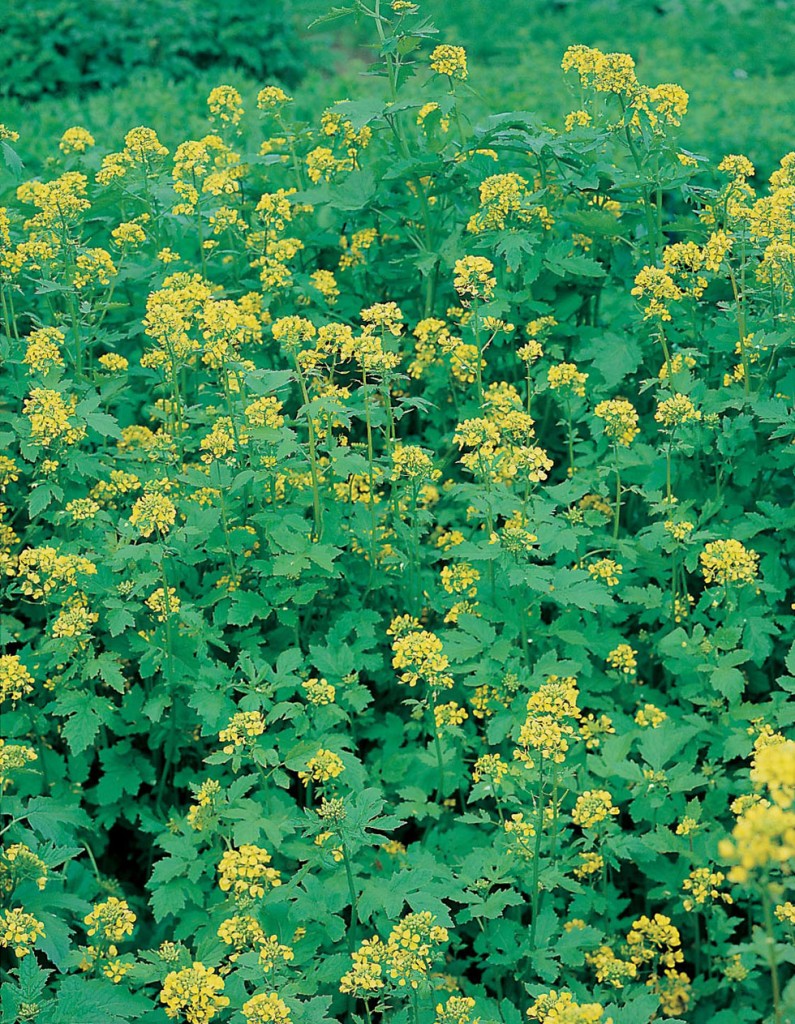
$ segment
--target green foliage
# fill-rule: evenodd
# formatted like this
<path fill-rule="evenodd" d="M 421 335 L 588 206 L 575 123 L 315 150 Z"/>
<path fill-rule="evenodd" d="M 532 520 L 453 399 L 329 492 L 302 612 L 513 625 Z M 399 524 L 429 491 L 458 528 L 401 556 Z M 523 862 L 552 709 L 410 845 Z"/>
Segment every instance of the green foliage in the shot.
<path fill-rule="evenodd" d="M 779 155 L 770 181 L 737 153 L 718 166 L 687 151 L 688 97 L 678 86 L 656 86 L 627 58 L 574 47 L 564 57 L 575 108 L 552 129 L 527 110 L 484 109 L 477 74 L 410 3 L 383 11 L 355 6 L 376 41 L 367 86 L 312 119 L 276 86 L 257 89 L 243 76 L 211 91 L 208 114 L 179 110 L 191 89 L 164 96 L 174 134 L 55 122 L 41 176 L 23 181 L 13 123 L 0 129 L 7 156 L 0 209 L 2 642 L 0 925 L 3 1023 L 376 1024 L 651 1024 L 784 1024 L 795 1011 L 792 880 L 795 827 L 795 722 L 794 231 L 795 154 Z"/>
<path fill-rule="evenodd" d="M 0 82 L 0 95 L 27 100 L 98 90 L 107 90 L 127 83 L 135 72 L 145 68 L 156 69 L 170 80 L 180 80 L 212 67 L 233 67 L 258 78 L 274 76 L 293 82 L 302 70 L 288 9 L 270 7 L 248 0 L 231 6 L 215 0 L 199 4 L 192 0 L 138 0 L 134 4 L 113 0 L 32 0 L 22 5 L 6 0 L 0 6 L 0 35 L 3 39 L 5 71 Z"/>

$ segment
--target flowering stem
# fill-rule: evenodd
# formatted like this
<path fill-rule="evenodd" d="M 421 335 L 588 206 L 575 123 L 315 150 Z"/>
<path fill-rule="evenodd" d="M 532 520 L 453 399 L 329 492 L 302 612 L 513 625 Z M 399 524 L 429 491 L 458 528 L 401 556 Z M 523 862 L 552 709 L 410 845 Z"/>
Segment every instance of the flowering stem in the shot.
<path fill-rule="evenodd" d="M 358 918 L 358 901 L 353 876 L 350 859 L 346 845 L 343 841 L 342 846 L 343 861 L 345 868 L 348 887 L 351 903 L 351 912 L 348 931 L 348 938 L 351 948 L 355 947 L 356 943 L 356 934 Z"/>
<path fill-rule="evenodd" d="M 363 368 L 362 377 L 362 392 L 365 410 L 365 415 L 367 442 L 369 499 L 368 504 L 370 515 L 370 570 L 371 576 L 375 571 L 376 557 L 375 553 L 376 535 L 376 521 L 374 483 L 374 447 L 366 369 Z"/>
<path fill-rule="evenodd" d="M 432 731 L 437 762 L 438 772 L 439 778 L 437 790 L 437 801 L 441 804 L 444 798 L 445 777 L 443 756 L 436 721 L 436 695 L 432 692 L 431 705 Z"/>
<path fill-rule="evenodd" d="M 672 381 L 672 366 L 670 353 L 664 331 L 661 329 L 659 334 L 659 338 L 664 355 L 666 367 L 667 377 L 670 386 L 673 386 Z"/>
<path fill-rule="evenodd" d="M 9 306 L 6 296 L 6 291 L 5 287 L 0 287 L 0 298 L 2 298 L 2 304 L 4 327 L 9 340 L 11 340 L 11 334 L 9 328 L 13 331 L 14 338 L 18 341 L 20 340 L 16 325 L 16 320 Z"/>
<path fill-rule="evenodd" d="M 536 831 L 533 860 L 531 909 L 532 915 L 530 941 L 531 950 L 535 949 L 540 896 L 539 881 L 539 865 L 544 816 L 544 785 L 543 772 L 539 768 L 539 779 L 537 796 Z"/>
<path fill-rule="evenodd" d="M 478 396 L 478 404 L 482 409 L 483 403 L 482 359 L 482 347 L 480 327 L 479 306 L 475 301 L 473 318 L 474 322 L 474 333 L 477 351 L 476 366 L 476 376 Z"/>
<path fill-rule="evenodd" d="M 764 923 L 768 953 L 768 960 L 770 972 L 773 1003 L 773 1018 L 774 1024 L 781 1024 L 782 1018 L 781 996 L 778 969 L 771 902 L 766 878 L 761 889 Z"/>
<path fill-rule="evenodd" d="M 167 657 L 167 673 L 169 685 L 173 682 L 173 659 L 171 625 L 171 608 L 167 574 L 166 571 L 166 560 L 164 555 L 161 561 L 161 570 L 163 586 L 163 590 L 164 610 L 163 610 L 165 630 Z"/>
<path fill-rule="evenodd" d="M 294 363 L 301 392 L 306 412 L 310 461 L 310 473 L 312 482 L 314 521 L 314 539 L 318 541 L 321 539 L 323 530 L 323 514 L 320 496 L 315 433 L 311 414 L 308 408 L 310 401 L 304 377 L 297 356 L 294 354 Z"/>
<path fill-rule="evenodd" d="M 232 551 L 227 512 L 224 494 L 224 487 L 221 480 L 220 465 L 216 462 L 218 481 L 218 487 L 222 525 L 224 535 L 226 552 L 232 579 L 237 582 L 237 572 Z"/>
<path fill-rule="evenodd" d="M 671 453 L 673 437 L 673 432 L 669 438 L 666 450 L 666 496 L 668 504 L 671 505 L 672 493 Z"/>
<path fill-rule="evenodd" d="M 615 463 L 616 487 L 615 512 L 614 514 L 613 537 L 614 542 L 618 540 L 620 520 L 621 498 L 622 491 L 618 455 L 618 446 L 614 445 Z"/>
<path fill-rule="evenodd" d="M 569 478 L 573 478 L 575 471 L 574 455 L 573 432 L 573 425 L 570 399 L 566 398 L 566 408 L 568 429 L 567 444 L 569 464 Z"/>

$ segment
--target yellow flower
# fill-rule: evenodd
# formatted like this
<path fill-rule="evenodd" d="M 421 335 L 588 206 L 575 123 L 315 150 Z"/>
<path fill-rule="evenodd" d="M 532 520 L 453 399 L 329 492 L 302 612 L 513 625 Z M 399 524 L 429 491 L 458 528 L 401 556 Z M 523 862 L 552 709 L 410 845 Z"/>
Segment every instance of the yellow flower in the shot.
<path fill-rule="evenodd" d="M 274 993 L 255 995 L 244 1003 L 242 1007 L 242 1012 L 247 1024 L 291 1024 L 291 1017 L 289 1007 Z"/>
<path fill-rule="evenodd" d="M 164 980 L 160 998 L 161 1002 L 165 1004 L 165 1013 L 172 1018 L 183 1017 L 187 1024 L 207 1024 L 222 1010 L 229 1005 L 230 999 L 223 995 L 224 980 L 215 973 L 215 967 L 205 968 L 201 962 L 194 962 L 192 967 L 169 973 Z"/>
<path fill-rule="evenodd" d="M 756 751 L 750 779 L 758 786 L 765 785 L 773 802 L 783 808 L 791 807 L 795 798 L 795 740 L 784 740 L 780 742 L 769 742 Z"/>
<path fill-rule="evenodd" d="M 434 706 L 434 719 L 437 728 L 448 726 L 451 727 L 459 727 L 468 717 L 468 712 L 454 701 L 444 704 Z"/>
<path fill-rule="evenodd" d="M 681 949 L 681 941 L 678 929 L 671 924 L 670 918 L 656 913 L 651 919 L 645 915 L 634 921 L 626 938 L 630 949 L 632 962 L 639 966 L 652 965 L 659 970 L 674 970 L 684 959 Z"/>
<path fill-rule="evenodd" d="M 45 936 L 44 927 L 32 914 L 26 912 L 21 908 L 5 909 L 0 917 L 0 947 L 12 949 L 20 960 L 31 952 L 37 939 Z"/>
<path fill-rule="evenodd" d="M 6 700 L 18 701 L 33 691 L 34 678 L 17 655 L 1 655 L 0 660 L 0 703 Z"/>
<path fill-rule="evenodd" d="M 224 753 L 233 754 L 236 748 L 245 745 L 251 745 L 251 741 L 264 734 L 266 726 L 265 719 L 260 711 L 242 711 L 232 716 L 227 725 L 219 734 L 220 743 L 225 744 L 223 748 Z"/>
<path fill-rule="evenodd" d="M 723 902 L 729 904 L 733 903 L 733 899 L 729 894 L 720 892 L 720 887 L 725 879 L 724 872 L 713 872 L 708 868 L 695 868 L 690 874 L 688 878 L 683 881 L 683 889 L 688 895 L 682 900 L 685 911 L 691 912 L 698 906 L 702 906 L 710 902 Z"/>
<path fill-rule="evenodd" d="M 147 538 L 156 531 L 161 535 L 167 534 L 176 521 L 176 508 L 171 500 L 163 494 L 149 493 L 137 499 L 133 506 L 129 522 L 137 528 L 141 536 Z"/>
<path fill-rule="evenodd" d="M 433 633 L 419 629 L 412 629 L 404 635 L 396 637 L 392 645 L 394 655 L 392 664 L 395 669 L 405 669 L 399 680 L 412 688 L 422 681 L 432 689 L 450 689 L 454 683 L 448 672 L 449 660 L 443 653 L 443 642 Z"/>
<path fill-rule="evenodd" d="M 568 1021 L 574 1024 L 612 1024 L 612 1018 L 603 1019 L 604 1008 L 598 1003 L 577 1003 L 571 993 L 565 990 L 559 993 L 555 990 L 551 990 L 548 994 L 540 995 L 528 1009 L 526 1013 L 529 1018 L 542 1024 L 563 1024 Z"/>
<path fill-rule="evenodd" d="M 610 587 L 618 585 L 620 576 L 622 572 L 622 565 L 609 558 L 602 558 L 593 563 L 588 566 L 588 571 L 593 578 L 598 580 L 602 580 Z"/>
<path fill-rule="evenodd" d="M 547 373 L 547 380 L 549 387 L 553 390 L 559 390 L 566 394 L 583 398 L 585 394 L 585 382 L 589 375 L 578 370 L 575 364 L 564 362 L 550 367 Z"/>
<path fill-rule="evenodd" d="M 224 892 L 231 892 L 236 897 L 249 897 L 255 899 L 263 897 L 267 887 L 273 888 L 281 885 L 280 873 L 269 866 L 272 858 L 268 851 L 253 844 L 245 844 L 236 849 L 232 848 L 225 851 L 218 865 L 219 879 L 219 887 Z"/>
<path fill-rule="evenodd" d="M 507 773 L 509 769 L 508 765 L 504 762 L 499 754 L 486 754 L 480 756 L 476 761 L 473 767 L 472 777 L 474 782 L 478 783 L 484 779 L 488 779 L 492 784 L 496 786 L 500 784 Z"/>
<path fill-rule="evenodd" d="M 97 905 L 84 919 L 87 933 L 90 937 L 99 936 L 100 940 L 116 943 L 131 935 L 137 917 L 129 908 L 127 902 L 111 896 L 109 899 Z"/>
<path fill-rule="evenodd" d="M 757 576 L 759 557 L 755 551 L 745 548 L 740 541 L 729 539 L 706 543 L 704 551 L 699 555 L 705 581 L 708 585 L 714 583 L 721 586 L 726 586 L 732 584 L 742 586 L 753 583 Z"/>
<path fill-rule="evenodd" d="M 653 704 L 647 703 L 635 713 L 634 721 L 637 725 L 643 728 L 658 728 L 662 723 L 668 719 L 667 714 Z"/>
<path fill-rule="evenodd" d="M 583 828 L 590 828 L 599 823 L 619 814 L 619 809 L 613 806 L 611 794 L 605 790 L 587 791 L 578 797 L 572 815 L 572 819 L 575 824 Z"/>
<path fill-rule="evenodd" d="M 430 56 L 430 66 L 436 73 L 446 75 L 452 80 L 464 81 L 467 77 L 467 56 L 464 48 L 457 46 L 443 44 L 435 47 Z"/>
<path fill-rule="evenodd" d="M 306 787 L 310 781 L 317 783 L 324 783 L 339 776 L 344 770 L 344 765 L 340 757 L 332 751 L 320 748 L 314 756 L 308 759 L 305 770 L 298 772 L 298 777 Z"/>
<path fill-rule="evenodd" d="M 628 675 L 635 675 L 637 666 L 637 652 L 628 644 L 622 643 L 609 652 L 606 659 L 611 668 Z"/>
<path fill-rule="evenodd" d="M 654 416 L 656 422 L 660 423 L 663 428 L 672 431 L 677 427 L 692 421 L 700 421 L 702 412 L 696 410 L 691 400 L 683 394 L 676 394 L 670 398 L 660 401 Z"/>
<path fill-rule="evenodd" d="M 58 328 L 50 327 L 32 331 L 26 341 L 26 352 L 23 362 L 30 367 L 29 374 L 42 373 L 53 367 L 61 367 L 65 365 L 61 350 L 65 342 L 65 335 Z"/>
<path fill-rule="evenodd" d="M 287 95 L 280 87 L 272 85 L 264 88 L 258 93 L 257 100 L 257 105 L 260 110 L 274 110 L 281 106 L 292 102 L 292 98 Z"/>
<path fill-rule="evenodd" d="M 213 89 L 208 96 L 207 103 L 211 116 L 223 122 L 234 126 L 238 125 L 243 115 L 243 108 L 242 99 L 237 89 L 228 85 L 222 85 Z"/>
<path fill-rule="evenodd" d="M 454 266 L 454 288 L 463 299 L 475 298 L 485 301 L 490 299 L 496 286 L 496 279 L 491 276 L 494 268 L 493 263 L 485 257 L 473 256 L 466 256 L 457 260 Z"/>
<path fill-rule="evenodd" d="M 630 445 L 639 432 L 637 411 L 628 400 L 620 398 L 600 402 L 595 409 L 595 415 L 605 421 L 604 431 L 606 436 L 616 444 L 627 447 Z"/>
<path fill-rule="evenodd" d="M 335 687 L 329 683 L 325 678 L 309 678 L 302 684 L 306 691 L 308 701 L 312 704 L 317 706 L 328 705 L 334 703 L 336 692 Z"/>

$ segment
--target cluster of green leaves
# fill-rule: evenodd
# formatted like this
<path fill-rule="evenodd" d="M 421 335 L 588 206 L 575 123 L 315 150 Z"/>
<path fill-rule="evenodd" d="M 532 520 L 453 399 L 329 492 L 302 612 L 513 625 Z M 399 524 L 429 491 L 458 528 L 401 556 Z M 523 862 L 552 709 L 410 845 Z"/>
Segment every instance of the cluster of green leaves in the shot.
<path fill-rule="evenodd" d="M 792 272 L 767 282 L 759 272 L 762 250 L 729 204 L 724 178 L 680 162 L 676 130 L 622 122 L 616 98 L 591 97 L 593 123 L 553 134 L 522 110 L 469 120 L 463 84 L 427 73 L 432 26 L 416 14 L 376 19 L 381 39 L 374 75 L 384 94 L 331 108 L 358 141 L 314 182 L 307 157 L 336 138 L 312 123 L 266 116 L 262 151 L 223 122 L 214 124 L 245 169 L 228 193 L 201 192 L 193 210 L 178 212 L 169 162 L 131 163 L 125 175 L 99 186 L 100 153 L 55 155 L 47 174 L 85 173 L 90 208 L 68 224 L 52 221 L 53 255 L 2 272 L 3 444 L 14 465 L 3 494 L 3 649 L 33 677 L 32 691 L 3 706 L 3 740 L 35 751 L 37 760 L 10 774 L 4 800 L 3 844 L 25 844 L 49 870 L 45 888 L 25 878 L 0 898 L 36 917 L 46 934 L 5 975 L 3 1024 L 166 1023 L 160 987 L 169 974 L 196 961 L 222 970 L 229 1004 L 210 1019 L 239 1024 L 251 993 L 278 992 L 296 1024 L 335 1020 L 431 1023 L 447 991 L 460 989 L 483 1024 L 517 1024 L 540 994 L 563 987 L 619 1024 L 645 1024 L 662 1016 L 695 1024 L 782 1024 L 794 1001 L 792 931 L 761 913 L 766 900 L 786 901 L 786 872 L 719 887 L 735 899 L 685 911 L 683 883 L 694 869 L 729 870 L 717 847 L 735 825 L 731 802 L 754 791 L 748 768 L 758 736 L 792 727 L 795 683 Z M 389 931 L 404 913 L 429 911 L 451 933 L 446 959 L 425 976 L 414 1000 L 389 989 L 389 1006 L 339 992 L 358 941 Z M 461 423 L 484 416 L 489 384 L 518 395 L 552 464 L 548 478 L 464 468 L 454 437 Z M 650 320 L 632 292 L 636 274 L 679 238 L 700 244 L 720 225 L 735 243 L 697 295 L 672 303 L 671 321 Z M 679 929 L 686 983 L 643 968 L 619 987 L 597 981 L 591 958 L 606 945 L 618 951 L 635 920 L 662 913 Z M 515 759 L 529 699 L 552 677 L 575 677 L 581 714 L 560 761 Z M 409 613 L 440 638 L 453 688 L 406 685 L 394 667 L 390 622 Z M 128 973 L 112 981 L 88 949 L 85 916 L 110 895 L 126 900 L 138 918 L 132 938 L 117 944 Z M 217 885 L 221 856 L 248 843 L 267 849 L 283 883 L 242 906 Z M 97 567 L 40 600 L 26 593 L 19 555 L 49 546 Z M 300 240 L 280 275 L 261 277 L 259 197 L 289 187 L 285 233 Z M 294 951 L 293 960 L 266 974 L 252 948 L 233 959 L 218 927 L 242 910 Z M 150 294 L 191 284 L 198 296 L 157 362 L 143 324 Z M 354 358 L 280 345 L 271 325 L 291 316 L 352 330 Z M 700 558 L 709 542 L 732 539 L 759 554 L 758 572 L 746 586 L 708 586 Z M 25 407 L 37 387 L 76 401 L 69 420 L 85 437 L 42 443 Z M 213 301 L 247 299 L 262 325 L 218 362 L 217 345 L 236 332 L 202 333 Z M 641 432 L 627 447 L 611 443 L 595 407 L 619 395 L 634 403 Z M 526 183 L 520 202 L 497 224 L 478 192 L 486 179 L 513 173 Z M 132 515 L 144 486 L 174 503 L 175 523 L 143 536 Z M 452 282 L 465 256 L 487 259 L 496 282 L 482 298 L 462 297 Z M 577 797 L 604 789 L 620 813 L 591 829 L 571 818 Z M 28 338 L 43 326 L 63 332 L 63 365 L 42 366 L 28 356 Z M 441 320 L 450 340 L 414 373 L 416 324 Z M 667 435 L 654 418 L 660 402 L 679 394 L 702 415 Z M 32 206 L 11 196 L 3 258 L 31 234 Z M 115 276 L 77 287 L 80 258 L 102 246 L 114 254 Z M 478 573 L 469 607 L 457 610 L 440 572 L 461 565 Z M 400 445 L 420 447 L 434 467 L 416 488 L 398 472 Z M 285 422 L 252 428 L 244 409 L 256 398 L 277 398 Z M 362 330 L 362 309 L 394 301 L 396 333 Z M 588 374 L 583 394 L 559 392 L 549 371 L 565 362 Z M 338 756 L 342 772 L 307 784 L 300 778 L 320 749 Z M 265 729 L 236 743 L 220 736 L 237 713 L 261 716 Z M 528 323 L 551 317 L 532 364 L 518 358 Z M 140 224 L 146 241 L 120 254 L 109 234 L 120 222 Z M 355 353 L 375 336 L 397 365 L 368 370 Z M 74 602 L 98 617 L 70 635 L 53 627 Z M 223 455 L 208 459 L 204 440 L 225 419 L 236 429 Z M 510 770 L 499 780 L 472 777 L 476 760 L 498 753 Z M 607 657 L 623 643 L 635 651 L 638 673 L 616 671 Z M 536 829 L 531 851 L 503 826 L 519 813 Z M 178 600 L 159 618 L 146 602 L 163 585 Z M 590 572 L 607 556 L 621 568 L 616 586 Z M 454 362 L 462 344 L 484 359 L 480 374 Z M 435 713 L 452 699 L 467 716 L 451 726 Z M 85 519 L 69 513 L 67 503 L 88 498 L 100 507 Z M 316 678 L 335 688 L 330 702 L 310 700 Z M 138 489 L 109 489 L 116 472 L 135 475 Z M 333 273 L 339 296 L 318 289 L 316 271 Z M 97 357 L 114 353 L 130 365 L 109 373 Z M 602 870 L 582 875 L 582 853 L 603 858 Z M 693 525 L 682 541 L 665 528 L 667 520 Z M 649 704 L 665 715 L 653 724 L 636 717 Z M 320 817 L 321 799 L 343 801 L 333 816 Z M 166 246 L 180 259 L 165 266 L 158 256 Z"/>
<path fill-rule="evenodd" d="M 236 68 L 254 77 L 276 76 L 294 82 L 303 68 L 289 8 L 276 10 L 251 1 L 229 6 L 216 0 L 166 0 L 144 0 L 134 3 L 64 0 L 34 0 L 23 5 L 5 2 L 0 7 L 0 33 L 3 39 L 5 68 L 0 83 L 0 95 L 32 102 L 44 96 L 60 96 L 97 90 L 109 91 L 128 82 L 140 69 L 157 69 L 167 81 L 184 79 L 211 67 Z"/>

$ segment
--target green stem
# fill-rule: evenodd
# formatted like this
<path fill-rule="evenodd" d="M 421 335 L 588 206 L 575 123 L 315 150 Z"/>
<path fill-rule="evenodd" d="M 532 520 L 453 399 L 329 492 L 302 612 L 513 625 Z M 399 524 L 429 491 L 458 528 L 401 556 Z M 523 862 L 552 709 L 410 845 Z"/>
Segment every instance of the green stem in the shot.
<path fill-rule="evenodd" d="M 539 880 L 541 840 L 543 832 L 544 812 L 544 784 L 543 773 L 539 767 L 539 776 L 537 796 L 536 830 L 533 861 L 531 910 L 532 914 L 530 941 L 531 950 L 536 949 L 536 940 L 540 895 Z"/>
<path fill-rule="evenodd" d="M 431 703 L 432 731 L 436 756 L 439 779 L 437 790 L 437 801 L 441 804 L 444 798 L 445 777 L 443 756 L 436 721 L 436 693 L 432 694 Z"/>
<path fill-rule="evenodd" d="M 346 845 L 343 841 L 342 846 L 343 859 L 351 904 L 351 912 L 348 933 L 349 944 L 351 948 L 355 948 L 356 944 L 356 937 L 358 918 L 358 900 L 355 887 L 350 859 Z"/>
<path fill-rule="evenodd" d="M 306 412 L 310 461 L 310 473 L 312 482 L 314 525 L 314 539 L 320 541 L 323 531 L 323 513 L 320 496 L 319 480 L 315 432 L 311 414 L 308 408 L 310 399 L 303 374 L 296 354 L 294 354 L 294 364 Z"/>
<path fill-rule="evenodd" d="M 621 486 L 621 480 L 618 457 L 618 445 L 614 445 L 615 461 L 616 489 L 614 522 L 613 529 L 613 538 L 614 542 L 618 540 L 620 520 L 621 498 L 622 489 Z"/>
<path fill-rule="evenodd" d="M 762 900 L 765 930 L 768 953 L 768 961 L 770 972 L 773 1003 L 773 1018 L 774 1024 L 782 1024 L 782 1013 L 780 983 L 778 969 L 771 902 L 767 881 L 765 877 L 762 887 Z"/>

